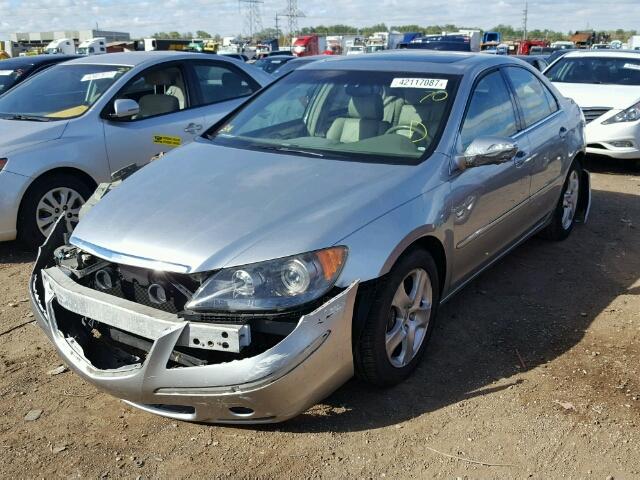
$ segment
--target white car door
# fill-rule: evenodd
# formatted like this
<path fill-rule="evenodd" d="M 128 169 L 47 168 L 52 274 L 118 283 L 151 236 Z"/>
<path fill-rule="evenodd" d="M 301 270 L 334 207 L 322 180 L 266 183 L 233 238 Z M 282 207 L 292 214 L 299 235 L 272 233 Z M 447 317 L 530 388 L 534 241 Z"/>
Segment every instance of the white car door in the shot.
<path fill-rule="evenodd" d="M 134 163 L 141 165 L 145 164 L 156 154 L 167 151 L 190 142 L 204 129 L 203 109 L 193 108 L 196 104 L 188 87 L 187 77 L 184 62 L 170 62 L 148 68 L 136 76 L 114 96 L 103 121 L 106 150 L 112 172 Z M 123 119 L 114 119 L 107 117 L 115 99 L 132 99 L 138 102 L 140 109 L 139 114 Z"/>
<path fill-rule="evenodd" d="M 248 96 L 260 89 L 260 85 L 245 72 L 231 62 L 201 59 L 188 62 L 192 73 L 194 88 L 197 92 L 193 98 L 203 107 L 201 111 L 204 118 L 205 130 L 215 123 L 246 100 Z"/>

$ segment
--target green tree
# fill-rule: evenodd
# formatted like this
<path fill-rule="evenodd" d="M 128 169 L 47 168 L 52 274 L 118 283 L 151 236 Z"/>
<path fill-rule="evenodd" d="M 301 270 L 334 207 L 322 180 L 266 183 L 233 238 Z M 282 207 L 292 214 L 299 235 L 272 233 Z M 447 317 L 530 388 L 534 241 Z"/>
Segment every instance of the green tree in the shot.
<path fill-rule="evenodd" d="M 213 37 L 208 33 L 208 32 L 200 30 L 199 30 L 197 31 L 196 32 L 196 37 L 200 39 L 208 39 Z"/>

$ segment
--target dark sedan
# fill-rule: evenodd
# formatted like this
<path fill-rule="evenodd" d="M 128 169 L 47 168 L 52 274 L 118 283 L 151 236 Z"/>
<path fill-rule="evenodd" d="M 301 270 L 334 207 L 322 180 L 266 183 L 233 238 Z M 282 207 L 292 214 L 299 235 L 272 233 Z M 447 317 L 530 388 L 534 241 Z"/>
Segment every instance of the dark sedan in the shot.
<path fill-rule="evenodd" d="M 544 56 L 534 55 L 519 55 L 515 57 L 522 60 L 531 65 L 539 71 L 543 71 L 548 65 L 547 61 Z"/>
<path fill-rule="evenodd" d="M 27 56 L 8 59 L 0 62 L 0 94 L 3 94 L 30 76 L 51 66 L 71 59 L 78 58 L 78 56 L 72 55 L 39 55 L 35 56 Z"/>

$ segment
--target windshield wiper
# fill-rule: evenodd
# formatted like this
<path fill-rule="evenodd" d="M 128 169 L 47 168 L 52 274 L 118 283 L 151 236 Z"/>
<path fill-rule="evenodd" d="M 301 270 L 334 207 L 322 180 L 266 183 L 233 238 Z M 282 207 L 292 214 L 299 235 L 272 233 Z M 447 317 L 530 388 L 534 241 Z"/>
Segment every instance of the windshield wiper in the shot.
<path fill-rule="evenodd" d="M 324 154 L 317 152 L 310 151 L 294 147 L 262 145 L 258 144 L 252 144 L 252 147 L 258 148 L 258 149 L 274 151 L 292 153 L 297 153 L 303 155 L 313 156 L 318 157 L 324 157 Z"/>
<path fill-rule="evenodd" d="M 50 118 L 39 116 L 32 115 L 14 114 L 0 114 L 3 119 L 13 120 L 28 121 L 32 121 L 47 122 L 51 120 Z"/>

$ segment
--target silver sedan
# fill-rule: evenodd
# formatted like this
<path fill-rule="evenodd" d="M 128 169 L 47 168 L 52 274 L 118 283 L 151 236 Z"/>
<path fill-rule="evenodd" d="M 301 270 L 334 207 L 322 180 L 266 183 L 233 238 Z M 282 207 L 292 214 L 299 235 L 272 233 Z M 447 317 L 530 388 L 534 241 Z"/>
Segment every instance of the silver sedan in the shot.
<path fill-rule="evenodd" d="M 240 104 L 250 95 L 272 80 L 270 76 L 241 62 L 230 59 L 192 53 L 164 52 L 125 52 L 81 58 L 52 67 L 28 79 L 0 97 L 0 241 L 18 239 L 34 248 L 42 243 L 58 218 L 64 217 L 69 229 L 77 223 L 80 207 L 99 183 L 109 180 L 111 174 L 131 164 L 144 165 L 153 156 L 189 142 Z"/>
<path fill-rule="evenodd" d="M 292 417 L 322 399 L 355 374 L 374 385 L 389 386 L 402 381 L 416 368 L 427 347 L 439 306 L 487 267 L 537 232 L 552 240 L 564 240 L 588 214 L 590 199 L 589 174 L 581 167 L 585 149 L 584 120 L 579 109 L 532 67 L 504 56 L 418 52 L 396 52 L 328 60 L 303 67 L 274 83 L 189 145 L 151 163 L 112 190 L 83 217 L 67 244 L 57 227 L 41 251 L 31 283 L 32 305 L 40 326 L 68 365 L 86 380 L 144 410 L 176 419 L 210 422 L 278 422 Z"/>

